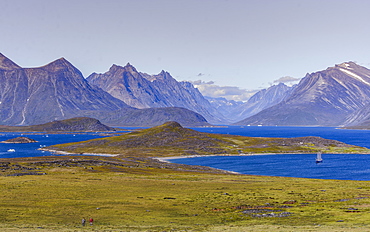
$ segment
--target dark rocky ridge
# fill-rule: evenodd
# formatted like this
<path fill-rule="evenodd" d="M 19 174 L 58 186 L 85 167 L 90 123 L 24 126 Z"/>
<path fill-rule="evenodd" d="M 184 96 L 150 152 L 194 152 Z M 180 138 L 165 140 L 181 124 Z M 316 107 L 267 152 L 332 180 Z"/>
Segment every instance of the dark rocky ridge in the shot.
<path fill-rule="evenodd" d="M 81 131 L 115 131 L 115 129 L 107 126 L 103 124 L 98 120 L 93 118 L 83 117 L 73 118 L 64 120 L 60 120 L 47 123 L 38 125 L 28 126 L 0 126 L 0 131 L 19 131 L 24 132 L 22 131 L 43 132 L 58 132 Z"/>
<path fill-rule="evenodd" d="M 90 116 L 100 118 L 102 122 L 110 125 L 121 126 L 141 126 L 148 127 L 157 126 L 169 121 L 173 120 L 178 122 L 185 126 L 191 127 L 206 126 L 211 126 L 203 116 L 187 109 L 176 107 L 167 107 L 165 108 L 158 108 L 136 109 L 129 109 L 119 110 L 109 113 L 96 113 Z"/>

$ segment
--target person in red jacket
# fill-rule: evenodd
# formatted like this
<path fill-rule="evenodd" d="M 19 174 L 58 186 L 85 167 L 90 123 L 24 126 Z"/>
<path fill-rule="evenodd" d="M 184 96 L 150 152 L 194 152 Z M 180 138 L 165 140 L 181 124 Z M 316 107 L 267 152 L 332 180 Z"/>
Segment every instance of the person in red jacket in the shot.
<path fill-rule="evenodd" d="M 93 218 L 91 218 L 89 219 L 90 225 L 93 225 L 93 220 L 94 222 Z"/>

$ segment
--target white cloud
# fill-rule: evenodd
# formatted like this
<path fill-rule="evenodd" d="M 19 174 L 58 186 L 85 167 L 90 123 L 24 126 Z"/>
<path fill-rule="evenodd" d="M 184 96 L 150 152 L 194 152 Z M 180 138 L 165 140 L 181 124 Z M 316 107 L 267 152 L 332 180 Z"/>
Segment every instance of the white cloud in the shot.
<path fill-rule="evenodd" d="M 199 89 L 199 90 L 204 96 L 216 98 L 221 97 L 225 98 L 228 100 L 242 101 L 246 101 L 254 94 L 259 90 L 248 90 L 242 89 L 238 87 L 232 86 L 220 86 L 216 85 L 213 81 L 205 82 L 201 80 L 196 80 L 198 81 L 188 81 L 191 82 L 194 86 L 195 87 Z"/>
<path fill-rule="evenodd" d="M 285 77 L 282 77 L 278 79 L 273 81 L 273 83 L 286 83 L 295 82 L 300 80 L 300 78 L 296 78 L 288 76 L 283 76 Z"/>

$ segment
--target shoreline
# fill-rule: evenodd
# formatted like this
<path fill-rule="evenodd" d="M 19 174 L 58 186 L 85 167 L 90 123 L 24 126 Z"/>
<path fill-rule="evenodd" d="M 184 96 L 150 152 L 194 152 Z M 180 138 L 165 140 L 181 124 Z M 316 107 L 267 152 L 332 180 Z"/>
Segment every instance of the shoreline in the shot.
<path fill-rule="evenodd" d="M 39 148 L 38 150 L 47 151 L 55 154 L 68 155 L 73 155 L 90 156 L 98 156 L 113 157 L 118 156 L 118 154 L 114 154 L 98 153 L 74 153 L 68 152 L 57 150 L 47 149 L 43 148 Z"/>
<path fill-rule="evenodd" d="M 177 159 L 193 158 L 202 157 L 206 157 L 225 156 L 254 156 L 273 155 L 284 155 L 303 154 L 316 154 L 314 153 L 253 153 L 249 154 L 224 154 L 206 155 L 189 155 L 181 156 L 163 157 L 151 157 L 161 162 L 167 163 L 171 163 L 170 160 Z"/>

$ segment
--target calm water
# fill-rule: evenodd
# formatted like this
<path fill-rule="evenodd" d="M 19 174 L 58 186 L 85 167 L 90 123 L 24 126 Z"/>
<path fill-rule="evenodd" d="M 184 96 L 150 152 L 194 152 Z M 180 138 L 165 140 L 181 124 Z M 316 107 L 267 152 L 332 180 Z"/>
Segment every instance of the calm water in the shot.
<path fill-rule="evenodd" d="M 201 157 L 171 160 L 171 162 L 184 164 L 208 166 L 225 170 L 233 171 L 245 174 L 307 178 L 330 179 L 353 180 L 370 180 L 370 155 L 323 154 L 324 163 L 315 164 L 316 155 L 311 154 L 272 155 L 250 156 L 231 156 L 209 157 Z M 259 137 L 289 137 L 312 136 L 318 136 L 329 139 L 333 139 L 350 144 L 357 145 L 370 148 L 370 131 L 360 130 L 344 130 L 326 127 L 262 127 L 229 127 L 227 128 L 199 128 L 198 131 L 214 133 L 219 133 Z"/>
<path fill-rule="evenodd" d="M 10 133 L 6 133 L 2 132 L 0 135 L 0 141 L 4 141 L 10 139 L 22 136 L 30 138 L 38 141 L 37 143 L 19 144 L 14 144 L 0 143 L 0 158 L 9 158 L 26 157 L 49 156 L 53 153 L 38 150 L 40 147 L 63 143 L 74 142 L 82 141 L 90 139 L 98 138 L 103 137 L 96 133 L 88 133 L 78 134 L 80 133 L 72 134 L 47 134 L 39 133 L 41 134 L 31 133 L 16 133 L 12 132 Z M 14 149 L 16 152 L 8 152 L 9 149 Z"/>
<path fill-rule="evenodd" d="M 245 156 L 207 157 L 203 157 L 171 160 L 171 162 L 187 164 L 202 165 L 246 174 L 295 177 L 333 179 L 364 180 L 370 180 L 370 155 L 323 154 L 324 163 L 318 164 L 315 163 L 315 155 L 299 154 L 301 155 L 279 155 Z M 228 127 L 224 128 L 192 128 L 199 131 L 212 133 L 229 134 L 258 137 L 289 137 L 312 136 L 318 136 L 329 139 L 333 139 L 350 144 L 357 145 L 370 148 L 370 131 L 360 130 L 343 130 L 327 127 Z M 0 141 L 21 136 L 25 136 L 39 141 L 38 143 L 22 144 L 6 144 L 0 143 L 0 158 L 31 157 L 53 155 L 50 153 L 37 150 L 38 148 L 55 144 L 82 141 L 90 139 L 103 137 L 99 133 L 67 134 L 53 134 L 15 133 L 0 133 Z M 15 149 L 15 152 L 8 152 L 9 149 Z"/>

